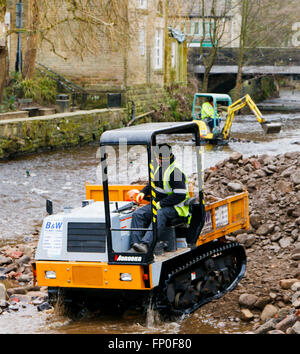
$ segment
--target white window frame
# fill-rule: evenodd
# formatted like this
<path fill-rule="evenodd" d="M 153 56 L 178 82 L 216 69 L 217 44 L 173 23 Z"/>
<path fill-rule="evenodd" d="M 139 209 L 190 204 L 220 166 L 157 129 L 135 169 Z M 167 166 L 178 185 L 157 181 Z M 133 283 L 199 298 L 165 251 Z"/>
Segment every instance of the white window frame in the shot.
<path fill-rule="evenodd" d="M 141 28 L 139 34 L 139 51 L 141 56 L 145 56 L 146 52 L 146 33 L 145 28 Z"/>
<path fill-rule="evenodd" d="M 163 29 L 159 28 L 157 28 L 155 32 L 155 36 L 154 55 L 154 68 L 155 70 L 159 70 L 163 69 L 163 63 L 164 55 L 163 50 L 164 46 L 163 39 Z"/>
<path fill-rule="evenodd" d="M 147 9 L 148 6 L 147 1 L 148 0 L 138 0 L 138 7 L 141 9 Z"/>

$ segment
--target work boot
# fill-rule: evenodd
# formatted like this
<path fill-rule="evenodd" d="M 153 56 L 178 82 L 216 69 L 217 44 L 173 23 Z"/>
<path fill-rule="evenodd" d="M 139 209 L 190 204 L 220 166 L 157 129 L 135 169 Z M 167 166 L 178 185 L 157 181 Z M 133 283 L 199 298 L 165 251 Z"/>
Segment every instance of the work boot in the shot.
<path fill-rule="evenodd" d="M 136 243 L 134 244 L 132 245 L 134 246 L 132 246 L 135 251 L 139 253 L 144 253 L 145 255 L 148 251 L 148 245 L 144 243 L 139 243 L 141 244 Z"/>
<path fill-rule="evenodd" d="M 158 255 L 162 255 L 164 253 L 164 249 L 166 246 L 166 245 L 163 241 L 159 241 L 159 243 L 158 241 L 154 249 L 154 254 L 158 256 Z"/>

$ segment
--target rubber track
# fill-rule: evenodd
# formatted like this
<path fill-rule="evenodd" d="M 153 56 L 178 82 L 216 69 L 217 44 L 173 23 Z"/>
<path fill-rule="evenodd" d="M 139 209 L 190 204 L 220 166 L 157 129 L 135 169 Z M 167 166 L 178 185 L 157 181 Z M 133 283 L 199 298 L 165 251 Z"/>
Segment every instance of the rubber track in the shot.
<path fill-rule="evenodd" d="M 169 312 L 170 314 L 177 315 L 188 315 L 192 313 L 198 309 L 205 304 L 219 298 L 223 296 L 234 289 L 238 283 L 243 277 L 246 271 L 246 257 L 244 249 L 240 244 L 236 242 L 231 242 L 233 243 L 218 244 L 218 246 L 214 248 L 207 250 L 186 262 L 167 274 L 166 279 L 164 282 L 164 285 L 159 293 L 160 298 L 157 304 L 157 309 Z M 195 304 L 191 307 L 187 309 L 175 309 L 173 306 L 171 307 L 166 295 L 168 286 L 172 281 L 174 277 L 178 276 L 181 273 L 188 272 L 189 268 L 204 260 L 216 255 L 220 256 L 221 254 L 225 255 L 230 254 L 236 255 L 239 262 L 237 266 L 241 269 L 239 273 L 231 284 L 223 291 L 211 297 L 205 298 Z"/>

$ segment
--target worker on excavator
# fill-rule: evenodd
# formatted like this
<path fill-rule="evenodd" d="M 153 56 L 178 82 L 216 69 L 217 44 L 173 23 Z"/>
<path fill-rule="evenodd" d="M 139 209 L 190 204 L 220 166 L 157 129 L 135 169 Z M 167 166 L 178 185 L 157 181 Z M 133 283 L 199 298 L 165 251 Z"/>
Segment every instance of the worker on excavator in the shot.
<path fill-rule="evenodd" d="M 190 198 L 187 178 L 181 168 L 178 164 L 170 146 L 167 144 L 161 144 L 153 150 L 156 159 L 157 165 L 154 175 L 155 190 L 156 196 L 154 203 L 156 203 L 157 217 L 158 242 L 160 238 L 160 233 L 165 227 L 169 220 L 180 217 L 187 217 L 189 214 L 189 207 L 184 205 L 185 201 Z M 133 214 L 132 218 L 131 229 L 148 228 L 146 232 L 142 231 L 132 230 L 130 234 L 130 248 L 128 252 L 147 253 L 149 248 L 153 241 L 153 233 L 151 229 L 152 211 L 151 203 L 138 209 Z M 136 201 L 140 204 L 143 199 L 151 194 L 151 185 L 147 184 L 138 195 Z"/>
<path fill-rule="evenodd" d="M 213 97 L 209 97 L 207 102 L 204 102 L 201 109 L 201 119 L 207 121 L 207 123 L 211 130 L 213 130 L 215 126 L 214 121 L 215 117 L 216 119 L 216 126 L 220 125 L 219 124 L 219 118 L 217 112 L 216 113 L 216 118 L 215 115 L 213 101 Z"/>

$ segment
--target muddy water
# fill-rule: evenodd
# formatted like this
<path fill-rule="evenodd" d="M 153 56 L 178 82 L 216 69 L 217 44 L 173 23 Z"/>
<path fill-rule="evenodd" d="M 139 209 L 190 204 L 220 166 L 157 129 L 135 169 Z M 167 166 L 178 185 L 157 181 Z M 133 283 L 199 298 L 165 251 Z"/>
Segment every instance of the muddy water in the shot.
<path fill-rule="evenodd" d="M 19 158 L 12 161 L 0 163 L 0 244 L 28 242 L 38 236 L 33 233 L 39 230 L 43 219 L 46 215 L 45 202 L 48 198 L 54 201 L 54 213 L 62 211 L 64 206 L 78 206 L 85 197 L 84 182 L 98 183 L 97 173 L 100 159 L 96 157 L 98 146 L 88 146 L 63 151 L 47 153 Z M 151 333 L 230 333 L 243 331 L 248 329 L 233 317 L 231 328 L 224 328 L 222 323 L 214 323 L 209 319 L 201 317 L 201 309 L 187 319 L 175 322 L 163 323 L 156 319 L 154 314 L 150 312 L 147 318 L 136 316 L 124 318 L 113 314 L 109 315 L 101 315 L 85 314 L 81 320 L 74 321 L 62 316 L 37 312 L 36 308 L 29 305 L 17 313 L 13 313 L 1 315 L 0 328 L 0 333 Z M 235 119 L 232 129 L 232 138 L 243 139 L 243 142 L 233 142 L 225 147 L 205 147 L 204 168 L 210 167 L 227 157 L 234 151 L 239 151 L 245 156 L 265 154 L 275 155 L 291 151 L 300 151 L 300 113 L 292 114 L 274 114 L 266 115 L 267 120 L 283 123 L 283 128 L 281 134 L 266 136 L 254 116 L 239 116 Z"/>

